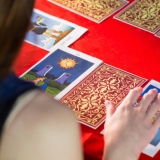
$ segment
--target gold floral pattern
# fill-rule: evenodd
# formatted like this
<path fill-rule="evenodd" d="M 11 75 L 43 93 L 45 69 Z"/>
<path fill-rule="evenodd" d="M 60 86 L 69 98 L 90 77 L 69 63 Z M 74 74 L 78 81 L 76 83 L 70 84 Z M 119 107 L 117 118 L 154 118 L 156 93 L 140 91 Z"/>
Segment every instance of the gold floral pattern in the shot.
<path fill-rule="evenodd" d="M 134 2 L 129 6 L 117 15 L 116 14 L 115 18 L 123 21 L 130 24 L 148 31 L 154 33 L 160 28 L 160 0 L 136 0 L 138 1 Z"/>
<path fill-rule="evenodd" d="M 121 8 L 127 4 L 127 1 L 121 0 L 48 0 L 50 1 L 61 6 L 73 11 L 89 18 L 98 22 L 102 22 L 101 21 L 109 16 L 120 9 Z"/>
<path fill-rule="evenodd" d="M 69 107 L 74 111 L 77 118 L 80 122 L 85 124 L 88 125 L 93 128 L 97 128 L 104 120 L 106 116 L 104 102 L 107 98 L 107 100 L 111 100 L 117 107 L 119 104 L 128 93 L 130 89 L 137 87 L 135 86 L 140 86 L 146 82 L 146 80 L 140 77 L 134 75 L 113 67 L 106 64 L 103 64 L 99 67 L 86 78 L 81 82 L 73 89 L 60 100 L 61 102 Z"/>

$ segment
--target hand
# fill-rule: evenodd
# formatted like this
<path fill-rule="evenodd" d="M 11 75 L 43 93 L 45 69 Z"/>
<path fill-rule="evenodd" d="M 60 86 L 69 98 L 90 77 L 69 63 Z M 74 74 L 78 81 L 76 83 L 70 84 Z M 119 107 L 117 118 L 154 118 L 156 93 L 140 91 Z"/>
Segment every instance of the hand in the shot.
<path fill-rule="evenodd" d="M 114 106 L 110 101 L 106 101 L 107 116 L 105 124 L 104 135 L 105 144 L 104 153 L 104 159 L 107 160 L 117 160 L 115 159 L 122 160 L 127 160 L 138 159 L 139 156 L 141 152 L 150 142 L 154 137 L 157 132 L 159 127 L 160 127 L 160 117 L 158 117 L 154 123 L 151 122 L 152 118 L 157 111 L 159 110 L 160 106 L 160 95 L 159 95 L 157 90 L 155 89 L 150 90 L 149 92 L 144 95 L 136 107 L 134 105 L 138 98 L 142 92 L 142 88 L 141 87 L 137 87 L 137 88 L 131 90 L 122 103 L 116 108 Z M 151 106 L 148 108 L 149 104 Z"/>

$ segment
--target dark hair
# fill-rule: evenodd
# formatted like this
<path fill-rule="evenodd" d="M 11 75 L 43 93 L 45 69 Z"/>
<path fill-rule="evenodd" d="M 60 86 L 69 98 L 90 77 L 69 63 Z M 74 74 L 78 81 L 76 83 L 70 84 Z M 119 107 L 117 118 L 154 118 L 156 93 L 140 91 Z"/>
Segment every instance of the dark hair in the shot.
<path fill-rule="evenodd" d="M 14 61 L 18 54 L 19 50 L 20 49 L 28 27 L 30 22 L 30 19 L 34 5 L 34 0 L 0 0 L 0 81 L 6 75 L 7 75 Z"/>

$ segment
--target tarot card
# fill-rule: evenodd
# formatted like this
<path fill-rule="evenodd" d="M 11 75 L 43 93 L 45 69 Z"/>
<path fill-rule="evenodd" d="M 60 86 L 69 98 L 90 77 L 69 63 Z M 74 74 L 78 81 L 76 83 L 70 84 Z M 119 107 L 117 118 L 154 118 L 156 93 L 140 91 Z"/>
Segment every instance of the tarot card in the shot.
<path fill-rule="evenodd" d="M 143 151 L 142 153 L 144 153 L 152 157 L 159 151 L 160 147 L 160 129 L 159 129 L 156 135 L 152 141 L 147 146 Z M 145 87 L 143 90 L 143 92 L 141 96 L 142 96 L 146 93 L 151 89 L 156 88 L 160 94 L 160 83 L 154 80 L 151 80 Z M 155 116 L 154 118 L 153 116 L 154 121 L 159 115 L 159 111 L 158 111 Z"/>
<path fill-rule="evenodd" d="M 31 18 L 31 22 L 26 35 L 25 40 L 26 41 L 41 48 L 47 50 L 51 50 L 53 47 L 64 44 L 63 45 L 67 46 L 74 42 L 76 40 L 87 31 L 87 29 L 72 23 L 62 19 L 52 16 L 41 11 L 36 9 L 34 9 L 33 14 Z"/>
<path fill-rule="evenodd" d="M 159 12 L 160 8 L 159 1 L 157 0 L 153 1 L 149 0 L 137 0 L 133 2 L 127 7 L 115 16 L 114 18 L 121 21 L 136 27 L 152 33 L 156 33 L 160 28 L 160 14 Z"/>
<path fill-rule="evenodd" d="M 130 89 L 134 88 L 134 87 L 143 85 L 146 81 L 146 79 L 139 77 L 135 75 L 114 67 L 104 63 L 101 65 L 70 91 L 61 99 L 60 100 L 62 103 L 66 105 L 74 111 L 78 121 L 90 127 L 95 129 L 103 123 L 106 117 L 106 109 L 104 104 L 105 100 L 109 100 L 113 102 L 117 107 L 123 99 L 128 93 Z"/>
<path fill-rule="evenodd" d="M 159 38 L 160 38 L 160 31 L 159 31 L 154 35 Z"/>
<path fill-rule="evenodd" d="M 27 81 L 32 81 L 44 91 L 49 94 L 53 97 L 58 100 L 74 87 L 76 85 L 91 72 L 96 68 L 102 63 L 102 61 L 96 58 L 95 58 L 83 53 L 64 46 L 60 46 L 59 48 L 55 48 L 41 60 L 36 64 L 19 77 L 24 80 Z"/>
<path fill-rule="evenodd" d="M 122 0 L 80 0 L 82 1 L 76 0 L 71 0 L 73 1 L 65 0 L 47 0 L 55 4 L 71 11 L 89 19 L 95 22 L 99 23 L 103 21 L 105 19 L 110 16 L 117 11 L 123 7 L 128 3 L 128 1 Z"/>
<path fill-rule="evenodd" d="M 143 92 L 141 95 L 142 96 L 146 93 L 151 89 L 152 89 L 156 88 L 160 94 L 160 82 L 153 80 L 152 80 L 144 87 Z"/>

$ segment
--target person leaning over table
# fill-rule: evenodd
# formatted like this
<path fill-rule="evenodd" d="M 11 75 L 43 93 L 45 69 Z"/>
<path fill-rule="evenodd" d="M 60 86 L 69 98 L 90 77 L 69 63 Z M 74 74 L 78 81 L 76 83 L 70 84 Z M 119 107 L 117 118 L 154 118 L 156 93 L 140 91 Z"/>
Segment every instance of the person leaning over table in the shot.
<path fill-rule="evenodd" d="M 30 82 L 25 82 L 16 77 L 13 70 L 12 65 L 17 56 L 22 44 L 24 37 L 30 23 L 30 19 L 34 5 L 34 0 L 0 0 L 0 71 L 0 132 L 1 136 L 0 147 L 0 159 L 5 160 L 83 160 L 83 154 L 82 147 L 80 143 L 80 129 L 75 117 L 71 110 L 38 89 Z M 160 96 L 155 89 L 149 91 L 142 99 L 135 108 L 134 105 L 142 91 L 142 87 L 138 87 L 131 90 L 124 100 L 117 109 L 114 106 L 110 101 L 106 101 L 107 118 L 105 123 L 104 138 L 105 143 L 104 150 L 103 160 L 133 160 L 137 160 L 141 152 L 152 139 L 160 126 L 160 117 L 153 123 L 150 122 L 155 112 L 160 108 Z M 151 105 L 151 107 L 147 110 L 148 107 L 155 97 L 155 101 Z"/>

